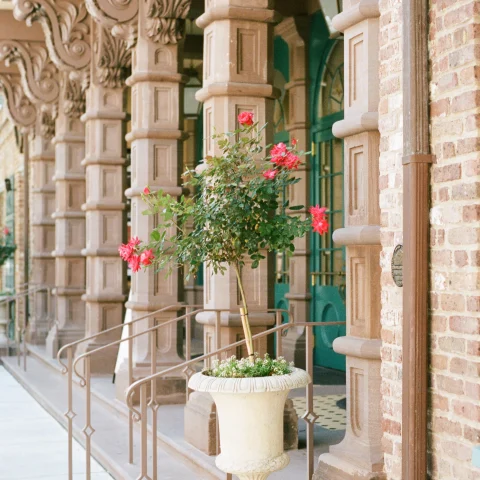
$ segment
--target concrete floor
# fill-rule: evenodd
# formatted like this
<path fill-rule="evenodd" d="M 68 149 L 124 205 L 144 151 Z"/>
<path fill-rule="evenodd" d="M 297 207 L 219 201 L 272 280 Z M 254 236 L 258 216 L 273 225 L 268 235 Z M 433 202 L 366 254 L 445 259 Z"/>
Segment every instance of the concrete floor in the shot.
<path fill-rule="evenodd" d="M 67 453 L 67 433 L 23 388 L 1 365 L 0 367 L 0 480 L 67 480 L 68 476 Z M 74 448 L 73 480 L 85 479 L 85 470 L 84 466 L 85 450 L 75 441 Z M 111 476 L 92 458 L 92 480 L 112 480 Z"/>

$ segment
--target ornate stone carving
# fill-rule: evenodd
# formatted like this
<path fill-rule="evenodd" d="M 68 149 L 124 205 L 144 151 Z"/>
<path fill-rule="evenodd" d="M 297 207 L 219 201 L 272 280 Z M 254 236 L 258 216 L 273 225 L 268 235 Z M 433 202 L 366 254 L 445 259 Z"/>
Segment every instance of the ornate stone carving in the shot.
<path fill-rule="evenodd" d="M 36 118 L 36 108 L 25 95 L 24 90 L 21 84 L 20 78 L 9 74 L 0 74 L 0 86 L 3 90 L 6 98 L 7 108 L 12 121 L 18 126 L 27 127 L 31 127 L 35 124 Z"/>
<path fill-rule="evenodd" d="M 89 36 L 90 32 L 88 15 L 84 2 L 79 0 L 69 1 L 39 0 L 35 1 L 27 0 L 13 0 L 14 8 L 13 12 L 16 19 L 20 21 L 24 20 L 29 26 L 35 22 L 40 22 L 45 34 L 47 47 L 51 58 L 59 69 L 82 69 L 88 66 L 90 59 L 90 47 Z"/>
<path fill-rule="evenodd" d="M 137 30 L 138 0 L 85 0 L 86 7 L 91 16 L 100 24 L 111 29 L 112 35 L 117 38 L 121 39 L 127 44 L 127 48 L 131 48 L 135 45 L 137 37 Z"/>
<path fill-rule="evenodd" d="M 107 88 L 124 88 L 131 64 L 131 52 L 128 50 L 127 45 L 123 40 L 113 37 L 109 29 L 102 26 L 95 26 L 98 33 L 95 39 L 94 50 L 95 60 L 94 77 L 92 80 L 97 82 Z"/>
<path fill-rule="evenodd" d="M 71 76 L 65 75 L 64 84 L 63 113 L 69 117 L 78 118 L 85 112 L 85 96 L 84 89 L 79 79 L 71 78 Z"/>
<path fill-rule="evenodd" d="M 6 65 L 16 64 L 20 71 L 22 83 L 26 94 L 30 100 L 35 103 L 40 102 L 51 103 L 57 100 L 59 92 L 59 86 L 56 67 L 50 60 L 47 49 L 40 44 L 36 43 L 21 42 L 12 40 L 5 40 L 0 42 L 0 60 L 4 60 Z"/>
<path fill-rule="evenodd" d="M 172 43 L 176 43 L 183 38 L 185 30 L 185 18 L 187 17 L 191 4 L 191 0 L 146 0 L 147 4 L 146 15 L 147 13 L 146 24 L 146 30 L 147 34 L 153 41 L 165 44 Z"/>
<path fill-rule="evenodd" d="M 40 127 L 39 125 L 40 133 L 44 138 L 48 140 L 52 139 L 55 134 L 55 116 L 52 111 L 42 110 L 40 113 Z"/>

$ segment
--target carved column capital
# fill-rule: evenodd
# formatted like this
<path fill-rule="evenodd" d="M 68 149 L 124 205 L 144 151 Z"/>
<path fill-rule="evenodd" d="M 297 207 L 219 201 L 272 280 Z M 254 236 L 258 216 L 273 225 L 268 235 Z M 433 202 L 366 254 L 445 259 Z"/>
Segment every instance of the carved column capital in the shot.
<path fill-rule="evenodd" d="M 58 80 L 57 69 L 50 59 L 48 52 L 45 46 L 38 42 L 23 42 L 12 40 L 4 40 L 0 42 L 0 61 L 4 61 L 7 66 L 14 64 L 18 67 L 21 77 L 22 85 L 28 98 L 34 103 L 54 103 L 58 98 L 60 88 Z"/>
<path fill-rule="evenodd" d="M 91 82 L 109 88 L 123 88 L 131 66 L 131 52 L 128 48 L 127 43 L 121 39 L 113 36 L 109 28 L 95 23 L 92 27 L 93 41 L 92 40 L 93 48 L 92 69 Z"/>
<path fill-rule="evenodd" d="M 53 0 L 13 0 L 14 9 L 13 14 L 17 20 L 24 21 L 29 25 L 39 21 L 45 33 L 46 43 L 51 59 L 59 69 L 77 70 L 86 68 L 90 61 L 91 50 L 89 39 L 90 30 L 88 14 L 83 0 L 73 0 L 60 2 Z"/>
<path fill-rule="evenodd" d="M 191 0 L 146 0 L 144 12 L 145 18 L 141 19 L 145 24 L 145 32 L 148 37 L 155 42 L 166 44 L 170 43 L 175 44 L 184 37 L 185 29 L 185 20 L 191 7 Z"/>
<path fill-rule="evenodd" d="M 64 115 L 70 118 L 79 118 L 85 111 L 85 85 L 81 84 L 83 79 L 64 72 L 62 76 L 61 83 L 62 94 L 59 106 Z"/>
<path fill-rule="evenodd" d="M 3 91 L 6 98 L 7 109 L 10 117 L 15 124 L 20 127 L 29 128 L 34 126 L 36 119 L 37 112 L 35 107 L 27 97 L 21 84 L 20 76 L 8 74 L 0 74 L 0 87 Z"/>
<path fill-rule="evenodd" d="M 122 40 L 127 44 L 127 48 L 131 48 L 136 44 L 137 34 L 138 0 L 85 0 L 85 4 L 88 11 L 95 21 L 105 27 L 110 28 L 113 36 Z"/>

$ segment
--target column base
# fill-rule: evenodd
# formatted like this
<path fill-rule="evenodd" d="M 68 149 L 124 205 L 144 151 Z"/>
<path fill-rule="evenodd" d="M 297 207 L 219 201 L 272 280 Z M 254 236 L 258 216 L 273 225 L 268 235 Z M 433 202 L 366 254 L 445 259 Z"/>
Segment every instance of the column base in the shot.
<path fill-rule="evenodd" d="M 179 371 L 162 379 L 157 379 L 156 384 L 156 396 L 157 402 L 161 405 L 185 404 L 186 400 L 186 380 L 179 369 Z M 125 393 L 129 386 L 128 377 L 128 364 L 125 360 L 120 366 L 116 375 L 115 380 L 116 398 L 121 401 L 125 401 Z M 133 371 L 133 382 L 142 379 L 151 375 L 151 369 L 149 364 L 134 364 Z M 157 364 L 157 372 L 172 366 L 172 365 Z M 139 391 L 133 398 L 135 405 L 140 402 Z M 151 384 L 147 384 L 147 397 L 151 398 Z"/>
<path fill-rule="evenodd" d="M 90 370 L 92 374 L 99 374 L 114 375 L 115 367 L 118 351 L 118 344 L 90 356 Z M 109 344 L 110 340 L 103 343 L 97 342 L 93 339 L 87 342 L 82 343 L 78 346 L 75 353 L 75 357 L 94 350 L 98 348 Z M 83 371 L 84 365 L 80 360 L 78 369 L 81 373 Z"/>
<path fill-rule="evenodd" d="M 350 459 L 341 457 L 331 453 L 327 453 L 320 456 L 317 468 L 311 480 L 386 480 L 386 475 L 381 471 L 376 472 L 368 471 L 351 463 Z M 379 468 L 383 468 L 383 462 L 379 467 Z"/>
<path fill-rule="evenodd" d="M 48 333 L 45 341 L 47 354 L 49 356 L 52 358 L 56 358 L 59 350 L 64 346 L 75 341 L 79 340 L 84 337 L 84 330 L 76 328 L 60 328 L 55 324 Z"/>
<path fill-rule="evenodd" d="M 49 320 L 46 318 L 42 319 L 34 319 L 29 325 L 26 334 L 26 339 L 27 343 L 34 345 L 45 345 L 46 341 L 49 334 Z"/>
<path fill-rule="evenodd" d="M 218 455 L 217 446 L 216 413 L 216 406 L 210 394 L 201 392 L 192 392 L 186 405 L 184 412 L 184 435 L 185 441 L 209 456 Z M 291 399 L 287 399 L 284 411 L 284 450 L 292 450 L 298 448 L 298 418 Z"/>

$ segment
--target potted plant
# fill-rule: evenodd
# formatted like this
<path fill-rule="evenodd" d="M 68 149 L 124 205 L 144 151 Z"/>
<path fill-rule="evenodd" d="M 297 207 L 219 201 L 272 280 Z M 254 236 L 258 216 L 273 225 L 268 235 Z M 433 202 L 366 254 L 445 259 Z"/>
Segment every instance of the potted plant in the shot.
<path fill-rule="evenodd" d="M 236 273 L 242 304 L 240 311 L 248 354 L 244 359 L 231 358 L 214 362 L 212 368 L 192 376 L 189 383 L 190 388 L 212 394 L 219 417 L 222 452 L 217 458 L 217 466 L 223 471 L 235 474 L 241 479 L 266 479 L 271 472 L 282 469 L 288 464 L 289 458 L 283 451 L 283 410 L 289 390 L 307 385 L 311 381 L 306 372 L 288 364 L 283 358 L 273 359 L 267 356 L 261 358 L 255 354 L 248 316 L 248 307 L 241 272 L 246 257 L 252 259 L 252 268 L 256 268 L 268 252 L 279 251 L 294 252 L 294 239 L 303 236 L 312 228 L 321 235 L 328 230 L 327 210 L 318 206 L 310 208 L 311 218 L 302 218 L 300 212 L 306 207 L 299 205 L 290 205 L 283 197 L 283 192 L 300 180 L 291 175 L 301 164 L 300 156 L 305 154 L 297 150 L 297 142 L 293 139 L 290 147 L 282 143 L 264 148 L 262 142 L 265 125 L 261 127 L 254 121 L 252 112 L 242 112 L 238 117 L 239 128 L 232 132 L 214 134 L 221 155 L 207 157 L 195 171 L 188 170 L 184 175 L 184 185 L 194 194 L 177 199 L 161 191 L 151 192 L 147 186 L 142 197 L 148 207 L 144 214 L 159 215 L 163 220 L 151 233 L 149 242 L 145 244 L 135 237 L 118 249 L 134 273 L 144 266 L 170 271 L 175 268 L 184 268 L 186 276 L 195 275 L 202 264 L 206 263 L 215 273 L 224 272 L 228 264 Z"/>

